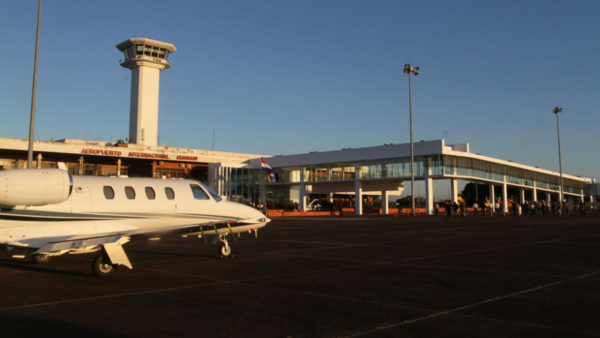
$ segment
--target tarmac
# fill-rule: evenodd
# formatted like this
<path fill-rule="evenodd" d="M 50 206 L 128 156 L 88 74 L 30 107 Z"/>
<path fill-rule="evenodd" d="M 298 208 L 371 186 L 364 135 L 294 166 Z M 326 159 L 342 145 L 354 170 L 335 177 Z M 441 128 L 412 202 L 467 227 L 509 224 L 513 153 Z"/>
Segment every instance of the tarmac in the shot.
<path fill-rule="evenodd" d="M 60 256 L 45 265 L 36 265 L 29 259 L 14 259 L 6 249 L 0 252 L 0 332 L 3 337 L 19 336 L 66 337 L 76 336 L 135 337 L 568 337 L 600 337 L 600 211 L 588 211 L 587 216 L 505 216 L 450 219 L 443 216 L 382 216 L 275 219 L 255 235 L 243 233 L 236 244 L 230 239 L 235 257 L 224 259 L 217 258 L 217 247 L 197 238 L 166 238 L 160 241 L 127 243 L 125 249 L 133 265 L 132 271 L 122 266 L 111 276 L 99 279 L 91 272 L 91 261 L 97 254 Z"/>

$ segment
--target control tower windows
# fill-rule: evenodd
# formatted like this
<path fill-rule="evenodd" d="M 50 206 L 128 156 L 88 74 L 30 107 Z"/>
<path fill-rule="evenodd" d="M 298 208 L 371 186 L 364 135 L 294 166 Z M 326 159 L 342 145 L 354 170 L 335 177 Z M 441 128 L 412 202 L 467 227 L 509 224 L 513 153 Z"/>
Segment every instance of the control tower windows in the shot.
<path fill-rule="evenodd" d="M 167 59 L 169 54 L 168 50 L 154 46 L 148 45 L 134 45 L 124 49 L 125 60 L 133 57 L 142 55 L 149 56 L 162 59 Z"/>

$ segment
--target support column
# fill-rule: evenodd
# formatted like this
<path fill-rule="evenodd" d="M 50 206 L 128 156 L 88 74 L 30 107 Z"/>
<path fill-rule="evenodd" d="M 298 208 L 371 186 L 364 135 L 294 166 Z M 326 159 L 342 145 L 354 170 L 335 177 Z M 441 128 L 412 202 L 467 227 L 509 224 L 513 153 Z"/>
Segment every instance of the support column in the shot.
<path fill-rule="evenodd" d="M 454 178 L 452 178 L 451 181 L 451 197 L 453 202 L 456 202 L 458 199 L 458 189 L 457 182 L 458 180 Z"/>
<path fill-rule="evenodd" d="M 507 189 L 507 185 L 505 181 L 502 186 L 502 201 L 503 199 L 502 208 L 504 213 L 506 213 L 508 212 L 508 208 Z"/>
<path fill-rule="evenodd" d="M 83 175 L 84 169 L 83 171 L 84 158 L 81 156 L 79 159 L 79 175 Z"/>
<path fill-rule="evenodd" d="M 489 183 L 489 196 L 490 202 L 495 204 L 496 203 L 495 192 L 495 188 L 493 184 L 491 183 Z"/>
<path fill-rule="evenodd" d="M 303 181 L 300 185 L 300 190 L 299 195 L 300 193 L 299 200 L 299 209 L 302 211 L 306 211 L 306 185 Z"/>
<path fill-rule="evenodd" d="M 261 196 L 260 197 L 260 201 L 263 206 L 263 213 L 267 214 L 268 210 L 267 209 L 267 200 L 266 196 L 267 196 L 266 190 L 266 186 L 264 178 L 263 170 L 260 171 L 261 188 L 260 192 Z M 228 200 L 231 196 L 230 192 L 229 191 L 228 194 Z M 228 172 L 226 171 L 223 175 L 227 176 Z M 229 181 L 226 176 L 225 179 L 227 183 Z"/>
<path fill-rule="evenodd" d="M 382 203 L 382 214 L 387 215 L 389 214 L 389 196 L 387 191 L 382 191 L 382 199 L 381 197 Z"/>
<path fill-rule="evenodd" d="M 40 169 L 42 168 L 42 154 L 38 154 L 37 159 L 37 168 Z"/>
<path fill-rule="evenodd" d="M 595 206 L 595 200 L 594 195 L 590 195 L 590 209 L 596 209 L 594 208 Z"/>
<path fill-rule="evenodd" d="M 434 203 L 433 198 L 434 200 L 433 191 L 433 179 L 429 177 L 425 178 L 426 210 L 426 214 L 429 215 L 433 215 L 434 213 Z"/>
<path fill-rule="evenodd" d="M 525 201 L 525 190 L 522 188 L 520 188 L 520 195 L 519 200 L 520 198 L 520 204 L 522 205 Z"/>
<path fill-rule="evenodd" d="M 360 180 L 356 180 L 355 183 L 355 214 L 358 215 L 362 215 L 363 211 L 362 194 L 362 183 Z"/>

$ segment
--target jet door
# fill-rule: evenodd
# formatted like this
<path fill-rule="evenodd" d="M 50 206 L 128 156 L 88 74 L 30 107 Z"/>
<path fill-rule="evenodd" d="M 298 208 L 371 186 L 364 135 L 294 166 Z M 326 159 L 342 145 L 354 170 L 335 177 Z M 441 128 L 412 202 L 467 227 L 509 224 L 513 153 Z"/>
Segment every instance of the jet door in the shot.
<path fill-rule="evenodd" d="M 72 197 L 71 195 L 72 203 L 72 213 L 86 213 L 92 211 L 92 201 L 91 192 L 89 188 L 84 186 L 76 186 L 73 190 Z"/>

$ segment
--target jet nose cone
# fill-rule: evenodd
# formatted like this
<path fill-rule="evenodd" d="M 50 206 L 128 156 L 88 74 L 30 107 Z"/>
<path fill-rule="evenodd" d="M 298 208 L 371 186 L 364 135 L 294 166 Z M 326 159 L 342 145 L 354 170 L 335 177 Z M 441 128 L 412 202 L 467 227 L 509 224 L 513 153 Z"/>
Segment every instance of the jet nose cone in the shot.
<path fill-rule="evenodd" d="M 257 225 L 257 227 L 261 227 L 265 225 L 272 220 L 265 216 L 262 212 L 250 206 L 234 202 L 227 202 L 230 210 L 235 210 L 235 215 L 246 223 L 253 223 Z"/>
<path fill-rule="evenodd" d="M 267 223 L 271 221 L 271 219 L 267 218 L 265 214 L 262 212 L 253 208 L 251 208 L 253 211 L 253 217 L 257 217 L 256 218 L 259 223 L 263 223 L 263 227 Z"/>

